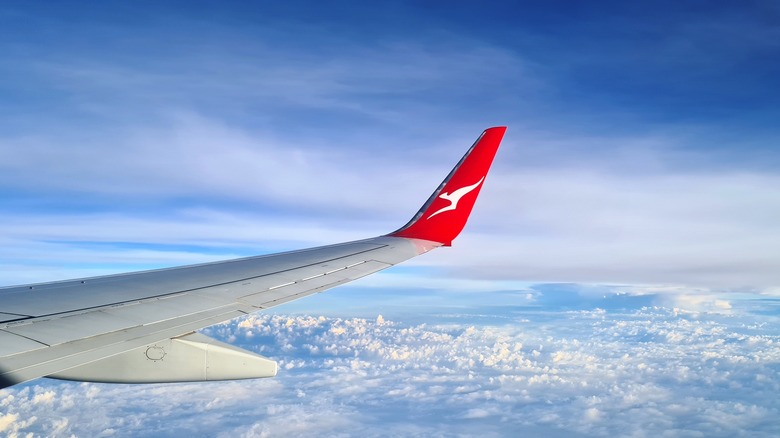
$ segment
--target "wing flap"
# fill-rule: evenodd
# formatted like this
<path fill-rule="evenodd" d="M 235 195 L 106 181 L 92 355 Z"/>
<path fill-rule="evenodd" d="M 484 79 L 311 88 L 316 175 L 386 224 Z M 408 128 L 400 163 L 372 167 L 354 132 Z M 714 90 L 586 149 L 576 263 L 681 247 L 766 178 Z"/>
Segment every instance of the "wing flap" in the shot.
<path fill-rule="evenodd" d="M 330 266 L 322 267 L 329 270 L 314 274 L 269 290 L 248 295 L 240 298 L 240 301 L 259 308 L 269 308 L 284 302 L 288 302 L 290 297 L 297 297 L 295 299 L 328 289 L 338 285 L 386 268 L 393 265 L 372 260 L 367 260 L 343 267 L 334 269 Z"/>
<path fill-rule="evenodd" d="M 47 347 L 47 345 L 0 329 L 0 346 L 1 344 L 5 355 L 10 355 L 28 351 L 31 351 L 42 348 Z"/>
<path fill-rule="evenodd" d="M 76 339 L 86 338 L 101 333 L 112 332 L 124 328 L 132 327 L 139 324 L 120 315 L 109 315 L 105 312 L 97 310 L 44 321 L 32 321 L 8 327 L 6 331 L 50 346 L 64 343 Z"/>

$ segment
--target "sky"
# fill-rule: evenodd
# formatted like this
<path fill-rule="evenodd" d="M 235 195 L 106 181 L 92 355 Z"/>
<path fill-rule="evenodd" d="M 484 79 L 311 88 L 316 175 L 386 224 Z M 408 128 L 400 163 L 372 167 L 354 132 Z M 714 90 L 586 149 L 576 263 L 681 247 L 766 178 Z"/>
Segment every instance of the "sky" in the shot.
<path fill-rule="evenodd" d="M 281 374 L 275 379 L 194 385 L 118 386 L 38 380 L 0 391 L 0 432 L 21 436 L 172 435 L 184 430 L 207 436 L 350 435 L 455 435 L 646 436 L 775 436 L 779 433 L 780 341 L 780 219 L 780 8 L 773 2 L 453 2 L 283 2 L 7 2 L 0 12 L 0 286 L 196 263 L 287 250 L 376 236 L 396 229 L 410 218 L 485 127 L 503 125 L 509 128 L 467 227 L 453 245 L 338 289 L 204 331 L 279 361 Z"/>

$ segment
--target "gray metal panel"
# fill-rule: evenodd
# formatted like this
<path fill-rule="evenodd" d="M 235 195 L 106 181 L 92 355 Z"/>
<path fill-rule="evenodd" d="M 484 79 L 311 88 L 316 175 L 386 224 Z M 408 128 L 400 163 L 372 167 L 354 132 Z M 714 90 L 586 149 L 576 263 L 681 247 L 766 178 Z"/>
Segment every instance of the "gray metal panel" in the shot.
<path fill-rule="evenodd" d="M 4 331 L 0 330 L 0 345 L 2 345 L 3 352 L 9 355 L 27 351 L 30 351 L 45 347 L 47 345 Z"/>
<path fill-rule="evenodd" d="M 32 319 L 9 324 L 5 331 L 49 345 L 55 345 L 78 339 L 131 328 L 135 326 L 171 319 L 203 311 L 220 308 L 234 303 L 234 296 L 244 289 L 265 289 L 239 300 L 260 308 L 271 307 L 275 301 L 310 290 L 318 289 L 330 284 L 338 284 L 346 279 L 354 279 L 390 266 L 384 263 L 372 261 L 351 262 L 348 256 L 344 262 L 336 261 L 326 264 L 319 264 L 285 272 L 281 280 L 278 276 L 262 277 L 257 281 L 251 283 L 243 282 L 198 290 L 198 294 L 182 293 L 176 295 L 150 299 L 43 320 Z M 3 345 L 0 351 L 6 351 Z"/>
<path fill-rule="evenodd" d="M 0 323 L 22 319 L 23 319 L 30 316 L 28 315 L 23 315 L 11 314 L 0 312 Z"/>
<path fill-rule="evenodd" d="M 93 336 L 97 333 L 111 332 L 123 328 L 130 328 L 138 325 L 137 322 L 113 315 L 108 315 L 102 311 L 94 311 L 43 321 L 25 323 L 8 327 L 4 330 L 51 346 L 74 340 Z"/>
<path fill-rule="evenodd" d="M 327 290 L 352 281 L 351 279 L 344 279 L 337 282 L 328 284 L 317 288 L 298 293 L 294 295 L 290 295 L 280 298 L 274 300 L 270 302 L 263 303 L 262 308 L 268 308 L 284 304 L 291 301 L 295 300 L 317 293 L 323 292 Z"/>
<path fill-rule="evenodd" d="M 285 286 L 248 295 L 240 298 L 240 302 L 244 302 L 253 306 L 260 308 L 268 308 L 274 306 L 271 304 L 267 304 L 284 298 L 288 296 L 295 295 L 330 284 L 337 283 L 341 278 L 328 275 L 321 275 L 309 280 L 295 283 Z"/>
<path fill-rule="evenodd" d="M 183 267 L 49 283 L 0 288 L 0 312 L 5 313 L 36 316 L 52 315 L 160 296 L 274 274 L 283 276 L 284 271 L 364 252 L 381 247 L 382 245 L 366 241 L 348 243 L 265 256 L 261 256 Z"/>
<path fill-rule="evenodd" d="M 346 280 L 352 280 L 391 266 L 385 263 L 369 260 L 348 265 L 342 268 L 328 267 L 321 273 L 309 273 L 312 275 L 302 276 L 298 280 L 285 285 L 268 290 L 248 295 L 240 298 L 241 301 L 263 308 L 273 307 L 278 302 L 291 296 L 295 296 L 308 291 L 321 290 L 325 287 L 329 288 L 342 283 Z"/>
<path fill-rule="evenodd" d="M 27 291 L 37 291 L 32 294 L 26 293 L 24 288 L 7 288 L 0 292 L 0 306 L 6 312 L 36 314 L 57 308 L 58 312 L 53 315 L 0 324 L 0 388 L 34 378 L 55 373 L 132 349 L 177 336 L 254 311 L 259 307 L 267 308 L 342 284 L 428 251 L 438 245 L 412 239 L 381 237 L 373 239 L 277 255 L 187 267 L 66 282 L 27 286 Z M 33 299 L 52 299 L 51 293 L 56 294 L 59 305 L 40 303 Z M 52 345 L 43 349 L 35 340 Z M 75 298 L 79 307 L 69 302 L 72 294 Z M 148 293 L 153 290 L 159 295 L 149 298 Z M 64 303 L 70 312 L 61 314 Z M 10 332 L 30 338 L 25 339 Z"/>

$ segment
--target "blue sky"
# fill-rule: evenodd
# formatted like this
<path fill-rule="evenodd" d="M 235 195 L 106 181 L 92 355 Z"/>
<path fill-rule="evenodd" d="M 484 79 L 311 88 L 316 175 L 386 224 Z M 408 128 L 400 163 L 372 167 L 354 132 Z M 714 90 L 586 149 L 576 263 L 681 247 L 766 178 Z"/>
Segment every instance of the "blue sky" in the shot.
<path fill-rule="evenodd" d="M 754 336 L 770 343 L 753 356 L 756 339 L 728 347 L 691 335 L 680 366 L 697 371 L 685 385 L 671 384 L 667 367 L 648 377 L 670 401 L 681 391 L 700 390 L 696 412 L 752 409 L 757 421 L 732 429 L 715 429 L 715 420 L 682 408 L 657 414 L 680 428 L 676 435 L 778 432 L 770 420 L 779 406 L 758 387 L 778 385 L 775 330 L 780 279 L 779 101 L 780 51 L 779 8 L 772 2 L 615 2 L 497 3 L 462 2 L 444 7 L 432 3 L 290 2 L 277 5 L 231 2 L 38 3 L 6 2 L 0 11 L 0 284 L 6 285 L 167 266 L 305 247 L 379 235 L 405 223 L 478 135 L 488 125 L 510 127 L 468 227 L 454 245 L 344 288 L 275 309 L 274 316 L 374 319 L 380 313 L 410 331 L 427 321 L 439 335 L 474 325 L 507 329 L 504 335 L 526 345 L 543 329 L 507 328 L 507 321 L 536 320 L 540 312 L 556 321 L 569 321 L 585 332 L 572 339 L 607 351 L 664 361 L 688 334 L 688 319 L 720 333 L 736 333 L 755 318 Z M 426 436 L 441 415 L 420 419 L 417 429 L 397 429 L 329 388 L 305 391 L 311 399 L 286 398 L 317 379 L 331 379 L 335 388 L 346 374 L 304 346 L 333 341 L 315 334 L 290 341 L 291 348 L 265 351 L 277 360 L 304 360 L 292 375 L 251 385 L 284 408 L 278 417 L 313 415 L 321 407 L 349 406 L 334 432 L 381 434 L 382 428 Z M 49 434 L 65 419 L 62 433 L 93 434 L 71 419 L 78 417 L 62 399 L 86 400 L 94 389 L 121 396 L 124 388 L 41 381 L 0 393 L 0 430 Z M 602 436 L 625 426 L 614 395 L 603 381 L 592 389 L 569 393 L 544 412 L 562 435 Z M 502 402 L 445 398 L 473 424 L 492 424 L 499 416 L 508 428 L 489 429 L 496 434 L 553 426 L 531 422 L 521 409 L 522 387 L 498 385 L 488 379 L 521 372 L 511 367 L 495 375 L 474 375 L 476 390 L 500 393 Z M 707 350 L 726 357 L 752 357 L 762 383 L 741 382 L 732 401 L 695 355 Z M 224 428 L 251 436 L 285 432 L 269 412 L 259 422 L 239 418 Z M 571 335 L 563 324 L 543 324 L 550 348 L 569 354 Z M 652 332 L 672 324 L 681 335 L 631 342 L 637 319 L 646 320 Z M 622 340 L 614 345 L 590 323 L 602 310 Z M 403 397 L 387 408 L 400 413 L 436 399 Z M 389 394 L 414 376 L 378 377 L 378 388 Z M 357 356 L 381 370 L 393 361 L 364 349 Z M 746 362 L 710 358 L 719 372 L 734 372 Z M 660 399 L 637 400 L 633 412 L 646 417 Z M 614 357 L 591 352 L 596 369 L 605 369 Z M 476 349 L 495 346 L 495 338 L 470 339 Z M 436 362 L 411 362 L 430 376 Z M 170 394 L 171 404 L 179 390 L 156 388 L 147 394 Z M 444 379 L 442 397 L 461 385 Z M 119 402 L 103 411 L 107 419 L 123 409 Z M 174 427 L 193 420 L 179 412 Z M 35 408 L 56 410 L 44 418 Z"/>

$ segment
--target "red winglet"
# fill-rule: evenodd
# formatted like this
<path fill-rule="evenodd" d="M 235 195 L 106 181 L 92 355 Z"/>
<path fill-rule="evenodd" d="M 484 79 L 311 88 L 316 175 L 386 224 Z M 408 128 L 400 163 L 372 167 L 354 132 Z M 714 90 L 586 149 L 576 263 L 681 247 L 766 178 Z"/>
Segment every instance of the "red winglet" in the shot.
<path fill-rule="evenodd" d="M 465 225 L 486 177 L 496 152 L 507 128 L 505 126 L 486 129 L 413 218 L 403 227 L 388 236 L 423 239 L 440 243 L 449 247 L 456 236 L 461 232 Z"/>

